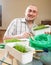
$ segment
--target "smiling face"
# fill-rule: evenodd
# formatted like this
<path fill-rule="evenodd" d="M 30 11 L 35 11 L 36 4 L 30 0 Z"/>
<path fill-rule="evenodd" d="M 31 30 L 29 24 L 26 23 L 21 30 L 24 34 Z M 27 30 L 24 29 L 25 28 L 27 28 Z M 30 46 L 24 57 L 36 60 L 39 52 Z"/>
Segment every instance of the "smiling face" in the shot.
<path fill-rule="evenodd" d="M 28 6 L 25 12 L 25 19 L 28 20 L 33 20 L 37 17 L 38 13 L 38 10 L 36 6 L 31 5 L 29 6 Z"/>

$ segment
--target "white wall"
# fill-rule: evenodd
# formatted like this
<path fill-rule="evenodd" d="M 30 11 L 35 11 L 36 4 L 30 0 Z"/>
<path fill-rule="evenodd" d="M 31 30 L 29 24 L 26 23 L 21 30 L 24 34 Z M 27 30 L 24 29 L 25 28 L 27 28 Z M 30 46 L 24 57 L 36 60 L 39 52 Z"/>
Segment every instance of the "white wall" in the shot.
<path fill-rule="evenodd" d="M 39 10 L 39 15 L 37 19 L 36 18 L 36 22 L 38 22 L 38 25 L 40 21 L 46 19 L 50 19 L 51 21 L 51 6 L 50 8 L 51 4 L 51 0 L 0 0 L 0 4 L 2 5 L 2 27 L 0 27 L 0 29 L 6 29 L 12 20 L 17 17 L 24 17 L 24 12 L 27 6 L 31 4 L 33 4 L 37 6 Z"/>

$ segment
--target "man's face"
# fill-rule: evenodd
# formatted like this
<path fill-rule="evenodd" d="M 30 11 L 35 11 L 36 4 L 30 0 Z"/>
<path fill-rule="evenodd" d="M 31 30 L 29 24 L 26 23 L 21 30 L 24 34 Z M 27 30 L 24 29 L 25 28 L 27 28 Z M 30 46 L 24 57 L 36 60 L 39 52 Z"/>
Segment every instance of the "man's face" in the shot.
<path fill-rule="evenodd" d="M 26 10 L 25 15 L 26 20 L 33 20 L 37 17 L 38 13 L 37 7 L 35 6 L 31 6 L 33 5 L 29 6 Z"/>

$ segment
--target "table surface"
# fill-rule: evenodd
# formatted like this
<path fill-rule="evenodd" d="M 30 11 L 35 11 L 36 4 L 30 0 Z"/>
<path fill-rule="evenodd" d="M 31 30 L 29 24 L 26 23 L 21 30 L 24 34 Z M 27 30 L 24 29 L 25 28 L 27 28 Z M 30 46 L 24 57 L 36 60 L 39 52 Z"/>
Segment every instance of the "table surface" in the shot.
<path fill-rule="evenodd" d="M 18 61 L 17 60 L 18 65 L 43 65 L 43 64 L 40 60 L 34 59 L 32 61 L 26 64 L 23 64 Z"/>

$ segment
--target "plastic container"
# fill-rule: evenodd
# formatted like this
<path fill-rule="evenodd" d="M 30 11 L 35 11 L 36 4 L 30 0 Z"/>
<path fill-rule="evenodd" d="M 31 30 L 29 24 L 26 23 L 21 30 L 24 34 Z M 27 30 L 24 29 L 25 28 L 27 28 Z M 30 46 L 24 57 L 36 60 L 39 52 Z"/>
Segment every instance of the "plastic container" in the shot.
<path fill-rule="evenodd" d="M 19 42 L 15 43 L 8 43 L 6 46 L 6 48 L 9 53 L 10 54 L 16 59 L 23 64 L 25 64 L 31 62 L 33 58 L 33 53 L 35 53 L 35 49 L 24 44 L 23 45 L 21 41 L 21 43 Z M 25 46 L 26 46 L 26 47 L 29 51 L 25 53 L 23 53 L 13 48 L 15 45 L 15 44 L 19 44 Z"/>

